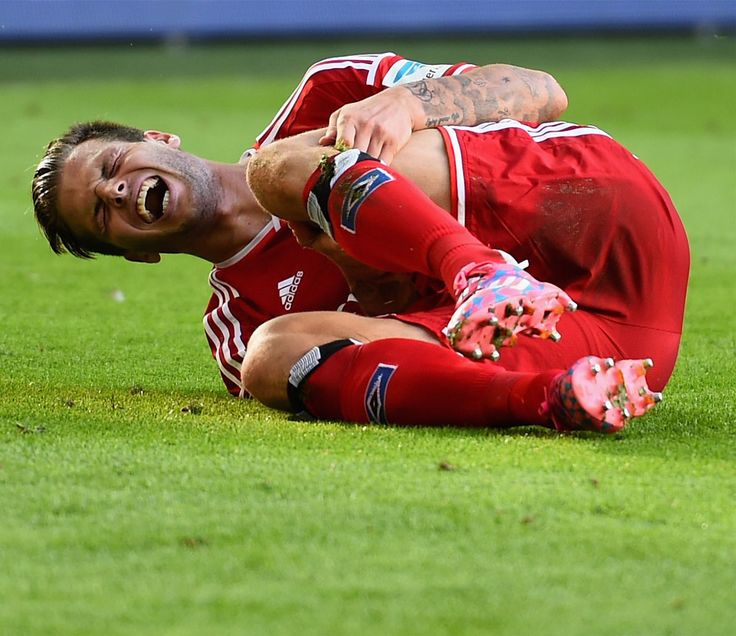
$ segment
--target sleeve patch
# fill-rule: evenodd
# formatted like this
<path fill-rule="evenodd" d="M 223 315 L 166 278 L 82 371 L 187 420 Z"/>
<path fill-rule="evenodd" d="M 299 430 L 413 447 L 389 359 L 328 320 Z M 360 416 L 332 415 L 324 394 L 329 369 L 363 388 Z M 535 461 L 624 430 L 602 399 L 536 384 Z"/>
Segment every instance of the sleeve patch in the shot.
<path fill-rule="evenodd" d="M 383 86 L 388 87 L 404 84 L 426 79 L 430 79 L 444 75 L 451 67 L 450 65 L 430 65 L 408 60 L 400 60 L 391 66 L 383 79 Z"/>

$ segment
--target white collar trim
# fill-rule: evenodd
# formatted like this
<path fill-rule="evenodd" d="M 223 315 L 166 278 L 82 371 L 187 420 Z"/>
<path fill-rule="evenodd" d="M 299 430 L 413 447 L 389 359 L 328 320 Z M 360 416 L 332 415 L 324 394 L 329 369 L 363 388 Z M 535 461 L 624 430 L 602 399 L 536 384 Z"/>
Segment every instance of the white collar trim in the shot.
<path fill-rule="evenodd" d="M 242 248 L 232 256 L 225 260 L 213 265 L 217 268 L 223 269 L 231 266 L 240 261 L 258 246 L 272 230 L 277 231 L 281 228 L 282 224 L 280 219 L 272 216 L 270 221 L 259 231 L 257 235 Z"/>

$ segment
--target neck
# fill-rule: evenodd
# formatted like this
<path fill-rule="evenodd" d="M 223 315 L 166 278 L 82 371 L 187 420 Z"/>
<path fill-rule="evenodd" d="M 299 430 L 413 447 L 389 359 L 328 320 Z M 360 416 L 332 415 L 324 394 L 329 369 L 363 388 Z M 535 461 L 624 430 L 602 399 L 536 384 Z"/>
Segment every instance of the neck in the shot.
<path fill-rule="evenodd" d="M 220 191 L 219 204 L 213 219 L 208 222 L 206 230 L 195 237 L 195 241 L 186 252 L 214 263 L 218 263 L 226 260 L 235 254 L 254 238 L 271 220 L 271 216 L 260 207 L 246 181 L 247 161 L 237 164 L 212 163 L 212 168 L 220 183 Z"/>

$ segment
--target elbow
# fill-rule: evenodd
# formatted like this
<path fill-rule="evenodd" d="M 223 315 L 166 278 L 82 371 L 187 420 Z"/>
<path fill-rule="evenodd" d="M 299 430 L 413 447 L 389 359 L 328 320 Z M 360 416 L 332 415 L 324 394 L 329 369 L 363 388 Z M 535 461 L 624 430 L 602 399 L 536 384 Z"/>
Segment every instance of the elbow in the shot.
<path fill-rule="evenodd" d="M 562 87 L 555 80 L 556 92 L 554 98 L 554 113 L 553 118 L 557 119 L 567 110 L 568 106 L 568 98 L 566 93 Z"/>
<path fill-rule="evenodd" d="M 549 121 L 559 119 L 563 113 L 568 109 L 568 101 L 567 94 L 555 78 L 547 73 L 545 78 L 548 89 L 548 100 L 547 107 L 541 112 L 543 121 Z"/>

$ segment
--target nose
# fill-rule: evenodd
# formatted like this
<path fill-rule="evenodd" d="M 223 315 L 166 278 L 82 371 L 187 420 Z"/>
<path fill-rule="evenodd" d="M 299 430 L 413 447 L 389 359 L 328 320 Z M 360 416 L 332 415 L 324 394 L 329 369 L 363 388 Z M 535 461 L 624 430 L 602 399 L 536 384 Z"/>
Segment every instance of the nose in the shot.
<path fill-rule="evenodd" d="M 104 183 L 101 188 L 103 197 L 110 205 L 122 206 L 129 196 L 129 190 L 125 181 L 121 179 L 116 180 L 109 180 Z"/>

